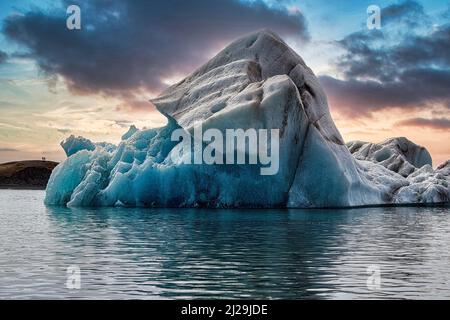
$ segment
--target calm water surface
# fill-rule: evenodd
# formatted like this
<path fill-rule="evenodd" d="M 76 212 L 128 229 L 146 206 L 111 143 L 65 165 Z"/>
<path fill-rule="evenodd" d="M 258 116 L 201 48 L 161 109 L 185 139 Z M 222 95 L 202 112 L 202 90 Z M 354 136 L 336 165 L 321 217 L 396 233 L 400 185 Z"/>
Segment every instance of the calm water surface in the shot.
<path fill-rule="evenodd" d="M 24 191 L 0 190 L 0 299 L 95 298 L 173 299 L 180 298 L 281 298 L 293 299 L 312 298 L 340 299 L 345 298 L 450 298 L 450 208 L 371 208 L 344 210 L 251 210 L 127 209 L 121 208 L 85 209 L 50 208 L 43 205 L 44 191 Z M 77 265 L 81 271 L 81 290 L 66 288 L 67 267 Z M 380 269 L 381 287 L 367 286 L 369 266 Z"/>

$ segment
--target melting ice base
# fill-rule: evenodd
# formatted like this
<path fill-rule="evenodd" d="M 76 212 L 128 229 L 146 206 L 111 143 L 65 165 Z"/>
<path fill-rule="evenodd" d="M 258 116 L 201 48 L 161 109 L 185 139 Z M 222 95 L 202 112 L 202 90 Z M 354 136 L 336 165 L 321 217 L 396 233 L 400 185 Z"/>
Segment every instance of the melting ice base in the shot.
<path fill-rule="evenodd" d="M 93 150 L 82 150 L 70 156 L 54 170 L 48 184 L 45 200 L 46 204 L 76 206 L 106 206 L 213 207 L 313 207 L 345 206 L 359 204 L 405 203 L 442 202 L 439 190 L 445 195 L 449 166 L 434 171 L 428 163 L 405 178 L 377 163 L 349 158 L 350 163 L 358 169 L 352 173 L 361 181 L 350 186 L 353 190 L 349 193 L 348 178 L 340 177 L 341 172 L 349 174 L 345 164 L 336 165 L 334 155 L 330 157 L 329 151 L 319 143 L 308 142 L 315 147 L 304 153 L 315 155 L 303 159 L 302 163 L 311 170 L 303 170 L 295 178 L 295 185 L 290 185 L 289 177 L 292 173 L 292 168 L 284 166 L 276 176 L 262 176 L 258 165 L 200 165 L 184 164 L 185 160 L 180 144 L 169 139 L 174 129 L 181 129 L 174 121 L 170 121 L 165 127 L 156 129 L 138 130 L 124 140 L 115 148 L 98 143 Z M 295 190 L 303 188 L 308 191 L 317 188 L 317 199 L 303 197 L 300 190 L 298 198 Z M 85 140 L 72 137 L 70 145 L 86 145 Z M 395 195 L 389 193 L 393 186 L 401 186 Z M 352 199 L 347 197 L 351 194 L 359 195 Z M 324 172 L 324 164 L 328 163 L 327 172 Z M 421 195 L 420 202 L 416 195 Z M 365 178 L 367 185 L 362 184 Z M 342 189 L 335 188 L 343 185 Z M 342 149 L 342 153 L 349 151 Z"/>
<path fill-rule="evenodd" d="M 98 144 L 94 150 L 82 150 L 72 155 L 55 169 L 48 184 L 45 202 L 49 204 L 59 204 L 71 206 L 111 206 L 115 205 L 136 206 L 192 207 L 197 206 L 219 207 L 252 206 L 262 207 L 283 206 L 285 200 L 278 193 L 262 186 L 274 183 L 280 184 L 281 177 L 260 175 L 261 165 L 230 165 L 186 164 L 186 160 L 179 143 L 171 141 L 172 130 L 181 128 L 173 121 L 169 121 L 168 125 L 162 128 L 137 131 L 130 137 L 122 142 L 115 150 L 108 150 Z M 70 145 L 76 144 L 77 140 L 83 145 L 84 140 L 72 137 Z M 278 186 L 272 184 L 273 189 Z"/>
<path fill-rule="evenodd" d="M 62 144 L 69 157 L 54 170 L 48 184 L 45 202 L 51 205 L 86 206 L 230 207 L 336 207 L 385 204 L 415 204 L 448 203 L 450 198 L 450 161 L 435 170 L 431 167 L 431 160 L 421 148 L 408 140 L 395 139 L 390 143 L 377 145 L 358 142 L 349 146 L 354 156 L 345 144 L 330 115 L 326 97 L 317 79 L 301 58 L 276 35 L 268 31 L 261 31 L 235 41 L 203 66 L 179 83 L 169 88 L 153 101 L 158 110 L 168 118 L 168 125 L 157 129 L 138 130 L 134 127 L 124 134 L 122 142 L 117 147 L 110 144 L 95 144 L 83 138 L 71 137 Z M 215 128 L 223 132 L 227 129 L 278 129 L 280 133 L 278 174 L 271 176 L 260 176 L 260 165 L 186 165 L 183 160 L 187 156 L 170 137 L 173 130 L 181 128 L 191 135 L 195 126 L 200 124 L 204 129 Z"/>

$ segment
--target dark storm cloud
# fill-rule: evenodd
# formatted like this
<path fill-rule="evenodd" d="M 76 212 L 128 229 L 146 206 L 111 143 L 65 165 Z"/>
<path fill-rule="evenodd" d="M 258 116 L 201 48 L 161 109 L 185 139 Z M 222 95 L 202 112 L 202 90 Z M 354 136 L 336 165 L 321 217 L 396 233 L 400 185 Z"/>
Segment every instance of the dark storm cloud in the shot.
<path fill-rule="evenodd" d="M 396 124 L 402 126 L 424 127 L 426 127 L 435 129 L 439 129 L 446 130 L 450 129 L 450 119 L 444 118 L 436 118 L 432 119 L 420 118 L 412 118 L 410 119 L 409 119 L 397 122 Z"/>
<path fill-rule="evenodd" d="M 0 50 L 0 64 L 4 63 L 4 61 L 5 63 L 8 57 L 8 54 Z"/>
<path fill-rule="evenodd" d="M 399 46 L 393 50 L 391 57 L 397 64 L 409 67 L 426 64 L 432 64 L 438 67 L 450 67 L 450 24 L 441 26 L 429 36 L 413 36 L 409 37 Z"/>
<path fill-rule="evenodd" d="M 381 12 L 382 24 L 393 23 L 404 23 L 410 27 L 415 27 L 426 24 L 430 24 L 430 20 L 428 16 L 425 12 L 423 6 L 419 3 L 415 1 L 404 1 L 404 2 L 391 5 L 382 9 Z"/>
<path fill-rule="evenodd" d="M 417 108 L 432 104 L 442 104 L 448 108 L 450 104 L 450 53 L 450 24 L 442 25 L 432 29 L 427 27 L 425 33 L 416 31 L 412 26 L 414 22 L 414 17 L 429 20 L 420 5 L 412 1 L 408 1 L 401 4 L 390 6 L 382 10 L 382 21 L 388 21 L 394 29 L 390 28 L 383 28 L 379 30 L 365 30 L 352 33 L 337 43 L 345 52 L 336 62 L 336 66 L 343 75 L 343 79 L 338 79 L 326 76 L 320 78 L 329 97 L 331 103 L 345 112 L 357 116 L 365 116 L 376 110 L 392 107 Z M 405 20 L 411 25 L 411 29 L 399 28 Z M 394 42 L 389 37 L 400 30 L 402 32 Z"/>
<path fill-rule="evenodd" d="M 289 35 L 305 40 L 309 38 L 305 19 L 300 12 L 290 13 L 286 10 L 270 8 L 260 1 L 250 4 L 229 0 L 203 0 L 143 1 L 96 0 L 92 1 L 72 1 L 63 3 L 63 10 L 49 13 L 33 11 L 21 16 L 12 16 L 5 21 L 3 32 L 11 39 L 27 47 L 30 57 L 36 60 L 41 69 L 49 74 L 62 76 L 72 90 L 84 93 L 102 93 L 118 95 L 138 89 L 160 90 L 164 86 L 162 79 L 178 73 L 184 74 L 206 61 L 211 51 L 244 34 L 262 28 L 269 28 L 285 36 Z M 69 31 L 66 27 L 66 19 L 65 8 L 70 4 L 80 5 L 82 30 Z"/>
<path fill-rule="evenodd" d="M 434 103 L 439 104 L 443 104 L 450 110 L 448 102 L 450 101 L 450 72 L 446 70 L 420 69 L 409 69 L 397 75 L 396 81 L 386 81 L 362 80 L 352 79 L 342 80 L 327 76 L 322 76 L 319 78 L 327 93 L 332 105 L 338 106 L 340 110 L 356 117 L 369 115 L 371 112 L 391 107 L 414 108 L 420 108 Z"/>

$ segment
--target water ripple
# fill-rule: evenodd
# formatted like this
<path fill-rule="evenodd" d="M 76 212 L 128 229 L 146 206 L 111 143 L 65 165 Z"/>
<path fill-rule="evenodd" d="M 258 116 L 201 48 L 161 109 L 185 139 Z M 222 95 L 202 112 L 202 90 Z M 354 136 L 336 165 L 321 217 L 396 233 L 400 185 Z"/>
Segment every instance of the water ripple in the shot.
<path fill-rule="evenodd" d="M 317 299 L 377 298 L 399 299 L 450 298 L 450 254 L 448 247 L 450 240 L 450 217 L 448 208 L 371 208 L 344 210 L 254 210 L 128 209 L 120 208 L 86 209 L 48 208 L 42 204 L 44 192 L 0 190 L 0 299 L 121 298 L 156 299 L 224 298 Z M 67 266 L 76 265 L 81 269 L 81 290 L 66 289 Z M 379 268 L 381 277 L 380 289 L 367 287 L 367 268 L 374 265 Z"/>

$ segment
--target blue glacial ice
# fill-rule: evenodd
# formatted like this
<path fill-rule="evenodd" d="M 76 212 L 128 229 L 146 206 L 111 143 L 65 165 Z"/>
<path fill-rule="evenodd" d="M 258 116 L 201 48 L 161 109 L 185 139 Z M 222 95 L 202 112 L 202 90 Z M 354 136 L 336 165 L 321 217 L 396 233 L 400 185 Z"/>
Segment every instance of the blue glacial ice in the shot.
<path fill-rule="evenodd" d="M 428 152 L 421 147 L 400 138 L 379 145 L 356 142 L 345 144 L 330 115 L 326 96 L 314 74 L 301 58 L 276 35 L 269 31 L 260 31 L 233 42 L 215 57 L 186 78 L 168 89 L 151 102 L 169 120 L 164 127 L 140 130 L 133 126 L 125 133 L 117 146 L 105 143 L 94 143 L 84 138 L 72 136 L 61 144 L 69 157 L 54 169 L 47 186 L 45 203 L 49 205 L 90 206 L 200 207 L 335 207 L 367 205 L 448 203 L 450 196 L 450 167 L 447 163 L 434 170 Z M 261 165 L 239 164 L 186 164 L 187 154 L 179 141 L 172 141 L 171 136 L 175 129 L 192 136 L 199 125 L 205 130 L 214 128 L 224 133 L 228 129 L 278 129 L 280 133 L 279 148 L 279 172 L 274 175 L 260 175 Z"/>

